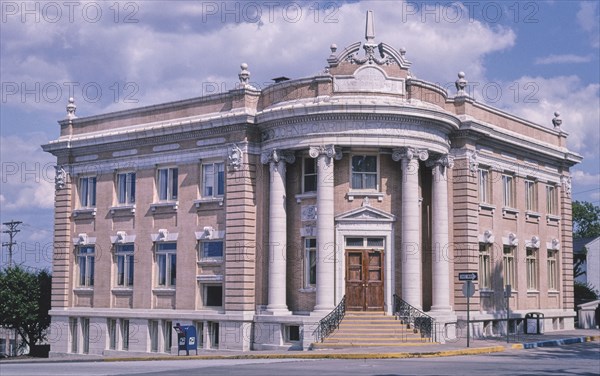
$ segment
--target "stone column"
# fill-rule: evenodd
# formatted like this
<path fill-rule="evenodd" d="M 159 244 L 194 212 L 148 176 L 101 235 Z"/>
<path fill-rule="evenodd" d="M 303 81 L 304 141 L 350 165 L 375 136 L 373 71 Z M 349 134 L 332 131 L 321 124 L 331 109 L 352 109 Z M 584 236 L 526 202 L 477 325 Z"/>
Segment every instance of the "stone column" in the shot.
<path fill-rule="evenodd" d="M 312 158 L 317 158 L 317 217 L 316 221 L 317 233 L 317 255 L 316 278 L 316 305 L 313 311 L 330 311 L 334 309 L 337 303 L 335 299 L 335 251 L 334 202 L 334 158 L 340 160 L 342 156 L 341 150 L 334 147 L 334 145 L 328 145 L 324 146 L 310 147 L 309 154 Z"/>
<path fill-rule="evenodd" d="M 410 147 L 404 147 L 393 151 L 392 157 L 394 161 L 401 161 L 402 171 L 402 228 L 401 239 L 402 275 L 401 279 L 402 283 L 402 299 L 416 308 L 422 310 L 422 275 L 421 271 L 422 265 L 420 230 L 419 185 L 419 160 L 425 161 L 428 157 L 428 150 L 421 150 Z"/>
<path fill-rule="evenodd" d="M 286 167 L 285 163 L 293 163 L 295 159 L 292 153 L 288 153 L 275 149 L 269 152 L 263 153 L 261 157 L 261 163 L 270 165 L 269 237 L 268 246 L 269 250 L 268 293 L 268 302 L 267 311 L 273 314 L 290 314 L 286 302 L 286 260 L 287 238 L 286 198 L 285 185 Z"/>
<path fill-rule="evenodd" d="M 451 311 L 450 298 L 450 269 L 449 246 L 448 223 L 448 191 L 447 186 L 448 168 L 452 168 L 454 163 L 452 156 L 446 155 L 442 155 L 437 159 L 430 162 L 428 166 L 432 167 L 433 178 L 432 187 L 432 304 L 431 311 Z"/>

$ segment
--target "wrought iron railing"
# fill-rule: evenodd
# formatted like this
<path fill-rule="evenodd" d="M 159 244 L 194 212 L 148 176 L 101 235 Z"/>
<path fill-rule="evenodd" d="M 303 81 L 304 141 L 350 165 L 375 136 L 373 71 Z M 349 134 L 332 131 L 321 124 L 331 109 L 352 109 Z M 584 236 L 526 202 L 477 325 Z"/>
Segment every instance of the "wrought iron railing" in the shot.
<path fill-rule="evenodd" d="M 315 338 L 315 342 L 321 342 L 330 334 L 335 330 L 339 328 L 339 325 L 343 318 L 345 314 L 346 306 L 345 295 L 339 304 L 329 314 L 319 321 L 318 325 L 313 334 Z"/>
<path fill-rule="evenodd" d="M 431 341 L 436 342 L 437 325 L 434 319 L 418 309 L 414 307 L 394 294 L 394 315 L 398 317 L 401 320 L 410 328 L 420 333 L 422 338 L 427 338 Z"/>

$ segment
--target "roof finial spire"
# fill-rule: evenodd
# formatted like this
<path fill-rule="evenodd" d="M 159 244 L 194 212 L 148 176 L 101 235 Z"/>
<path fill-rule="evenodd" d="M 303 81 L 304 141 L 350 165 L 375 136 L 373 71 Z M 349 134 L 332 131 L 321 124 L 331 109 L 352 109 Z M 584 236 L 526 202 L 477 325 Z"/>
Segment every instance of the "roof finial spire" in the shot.
<path fill-rule="evenodd" d="M 375 33 L 373 19 L 373 11 L 369 10 L 367 11 L 366 20 L 366 27 L 365 36 L 367 43 L 369 43 L 373 42 L 375 37 Z"/>

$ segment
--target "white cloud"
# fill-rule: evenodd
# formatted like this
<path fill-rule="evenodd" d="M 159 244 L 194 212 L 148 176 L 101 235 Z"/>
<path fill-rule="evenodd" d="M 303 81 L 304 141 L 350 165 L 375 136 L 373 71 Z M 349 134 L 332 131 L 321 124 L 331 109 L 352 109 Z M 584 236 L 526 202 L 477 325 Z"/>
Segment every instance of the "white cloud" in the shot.
<path fill-rule="evenodd" d="M 582 153 L 584 157 L 600 159 L 600 133 L 598 129 L 600 122 L 600 109 L 597 105 L 600 101 L 600 83 L 584 84 L 578 76 L 560 76 L 547 78 L 523 76 L 509 83 L 500 83 L 504 93 L 499 102 L 494 104 L 528 120 L 551 128 L 554 111 L 560 111 L 562 120 L 562 129 L 569 134 L 567 141 L 569 148 L 577 152 Z"/>
<path fill-rule="evenodd" d="M 598 2 L 594 1 L 580 1 L 580 8 L 577 14 L 577 21 L 580 27 L 589 34 L 591 46 L 595 48 L 600 48 L 600 21 L 599 10 L 600 8 Z"/>
<path fill-rule="evenodd" d="M 413 74 L 434 82 L 455 82 L 457 71 L 466 71 L 470 80 L 481 80 L 485 77 L 484 56 L 512 47 L 517 36 L 511 29 L 487 25 L 469 18 L 466 8 L 457 5 L 449 8 L 436 4 L 438 16 L 428 15 L 425 20 L 420 12 L 408 15 L 407 8 L 400 2 L 371 1 L 359 3 L 332 3 L 336 7 L 327 9 L 321 4 L 320 14 L 315 13 L 315 4 L 296 2 L 295 6 L 302 6 L 302 18 L 295 23 L 293 10 L 280 7 L 272 11 L 263 5 L 261 23 L 244 22 L 256 19 L 240 2 L 241 22 L 231 22 L 236 18 L 219 9 L 217 14 L 211 15 L 208 8 L 185 2 L 170 2 L 168 12 L 153 2 L 138 2 L 137 23 L 109 23 L 114 11 L 107 8 L 102 22 L 86 22 L 32 23 L 10 22 L 9 33 L 3 36 L 3 56 L 9 56 L 1 68 L 4 81 L 33 85 L 58 84 L 62 89 L 59 99 L 53 101 L 53 91 L 38 101 L 29 96 L 22 100 L 22 95 L 11 95 L 7 104 L 28 111 L 38 109 L 62 118 L 69 94 L 66 82 L 76 82 L 75 94 L 78 115 L 83 116 L 130 107 L 200 96 L 206 83 L 216 78 L 221 89 L 230 90 L 236 85 L 240 62 L 248 62 L 252 75 L 251 80 L 263 88 L 274 77 L 283 75 L 295 78 L 311 75 L 323 69 L 330 53 L 329 44 L 335 42 L 340 50 L 355 41 L 363 41 L 366 9 L 374 10 L 376 41 L 407 49 L 407 58 L 413 62 Z M 84 92 L 83 87 L 90 84 L 102 88 L 102 97 L 95 103 L 95 91 Z M 234 9 L 234 5 L 214 2 L 217 6 Z M 21 44 L 23 34 L 27 40 Z"/>
<path fill-rule="evenodd" d="M 23 210 L 52 209 L 54 202 L 54 158 L 40 149 L 40 144 L 47 141 L 44 134 L 26 134 L 19 136 L 0 137 L 0 155 L 2 162 L 2 174 L 1 183 L 2 196 L 1 200 L 3 215 L 18 214 Z"/>
<path fill-rule="evenodd" d="M 570 54 L 555 55 L 553 54 L 548 56 L 535 59 L 535 64 L 539 65 L 550 64 L 573 63 L 586 63 L 592 61 L 592 55 L 583 56 Z"/>
<path fill-rule="evenodd" d="M 574 170 L 570 173 L 575 184 L 576 183 L 582 185 L 594 185 L 600 187 L 600 174 L 592 174 L 584 171 L 578 170 Z"/>

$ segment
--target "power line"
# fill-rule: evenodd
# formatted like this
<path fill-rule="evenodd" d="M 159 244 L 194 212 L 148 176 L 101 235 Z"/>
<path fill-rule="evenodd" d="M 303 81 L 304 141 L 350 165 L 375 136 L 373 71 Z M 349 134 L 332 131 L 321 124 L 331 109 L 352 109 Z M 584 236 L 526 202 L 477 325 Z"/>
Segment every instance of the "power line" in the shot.
<path fill-rule="evenodd" d="M 23 221 L 15 221 L 13 220 L 9 222 L 4 222 L 3 225 L 7 226 L 9 230 L 4 230 L 3 233 L 9 234 L 9 242 L 2 243 L 2 246 L 7 246 L 9 253 L 9 268 L 13 267 L 12 266 L 12 260 L 13 246 L 16 245 L 14 238 L 18 232 L 21 232 L 17 228 Z"/>

